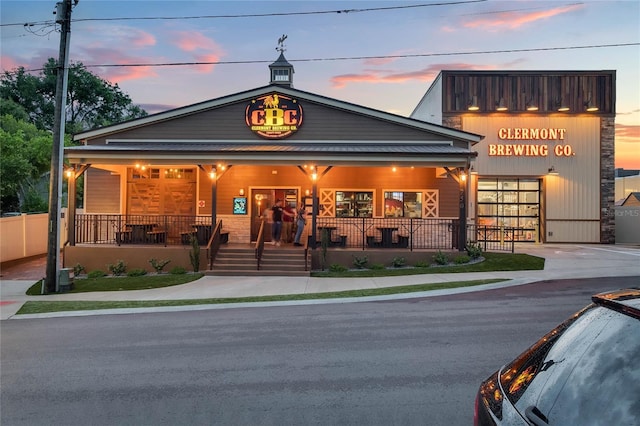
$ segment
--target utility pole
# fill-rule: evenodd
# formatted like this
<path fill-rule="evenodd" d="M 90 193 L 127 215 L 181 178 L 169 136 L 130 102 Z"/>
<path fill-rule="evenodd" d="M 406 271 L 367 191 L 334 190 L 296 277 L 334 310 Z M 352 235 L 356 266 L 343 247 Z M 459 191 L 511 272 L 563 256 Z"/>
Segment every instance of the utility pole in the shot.
<path fill-rule="evenodd" d="M 52 153 L 50 174 L 49 215 L 46 274 L 45 280 L 47 292 L 51 293 L 57 291 L 60 271 L 60 243 L 61 235 L 60 230 L 62 187 L 62 173 L 65 126 L 66 116 L 65 112 L 66 106 L 68 71 L 68 54 L 70 39 L 70 32 L 72 0 L 64 0 L 56 4 L 56 23 L 61 25 L 60 51 L 57 66 L 57 73 Z M 78 0 L 73 0 L 77 4 Z"/>

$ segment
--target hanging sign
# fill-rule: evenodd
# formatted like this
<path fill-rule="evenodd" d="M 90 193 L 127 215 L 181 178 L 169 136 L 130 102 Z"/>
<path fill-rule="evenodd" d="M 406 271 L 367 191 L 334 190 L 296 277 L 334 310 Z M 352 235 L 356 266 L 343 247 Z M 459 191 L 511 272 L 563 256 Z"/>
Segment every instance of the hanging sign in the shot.
<path fill-rule="evenodd" d="M 270 139 L 279 139 L 287 137 L 296 132 L 302 124 L 303 116 L 302 108 L 296 99 L 275 93 L 254 99 L 251 102 L 246 108 L 245 120 L 248 127 L 255 133 L 263 137 Z"/>

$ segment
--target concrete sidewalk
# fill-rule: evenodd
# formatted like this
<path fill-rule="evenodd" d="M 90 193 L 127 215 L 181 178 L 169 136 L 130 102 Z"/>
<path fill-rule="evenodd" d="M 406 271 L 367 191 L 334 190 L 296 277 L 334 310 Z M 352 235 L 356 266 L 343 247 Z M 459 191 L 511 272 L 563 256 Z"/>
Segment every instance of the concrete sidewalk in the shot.
<path fill-rule="evenodd" d="M 25 291 L 37 280 L 2 280 L 0 286 L 0 319 L 8 319 L 14 316 L 25 301 L 32 300 L 58 301 L 63 300 L 108 301 L 200 299 L 209 298 L 233 298 L 255 296 L 317 293 L 421 284 L 496 278 L 508 279 L 503 283 L 485 286 L 379 297 L 373 299 L 419 297 L 474 291 L 508 285 L 518 285 L 553 279 L 585 278 L 627 276 L 640 276 L 640 249 L 635 247 L 600 245 L 548 244 L 542 245 L 518 244 L 515 251 L 545 258 L 545 268 L 541 271 L 520 271 L 413 275 L 398 277 L 368 278 L 263 277 L 222 277 L 206 276 L 196 281 L 182 285 L 149 290 L 63 294 L 43 296 L 26 296 Z M 170 310 L 203 309 L 199 307 L 179 307 Z M 331 299 L 331 303 L 350 301 Z M 318 301 L 289 303 L 327 303 Z M 72 315 L 57 312 L 56 316 Z M 127 310 L 123 312 L 136 312 L 140 310 Z M 357 298 L 362 301 L 371 299 Z M 149 311 L 149 307 L 142 310 Z"/>

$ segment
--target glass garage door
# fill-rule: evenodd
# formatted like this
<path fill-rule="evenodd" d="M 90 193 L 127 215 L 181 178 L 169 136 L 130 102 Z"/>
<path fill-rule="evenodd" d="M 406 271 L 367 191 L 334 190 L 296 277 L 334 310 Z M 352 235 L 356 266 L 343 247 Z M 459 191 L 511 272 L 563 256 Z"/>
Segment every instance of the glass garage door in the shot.
<path fill-rule="evenodd" d="M 478 181 L 477 204 L 477 213 L 478 225 L 517 228 L 514 237 L 516 241 L 536 241 L 536 234 L 539 229 L 540 183 L 539 179 L 492 179 L 482 178 Z"/>

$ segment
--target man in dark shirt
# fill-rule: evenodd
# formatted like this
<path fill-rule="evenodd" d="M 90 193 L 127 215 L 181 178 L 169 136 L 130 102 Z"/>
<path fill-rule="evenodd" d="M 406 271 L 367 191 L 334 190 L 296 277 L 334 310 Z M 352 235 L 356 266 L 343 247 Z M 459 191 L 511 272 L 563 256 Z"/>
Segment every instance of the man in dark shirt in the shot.
<path fill-rule="evenodd" d="M 282 227 L 282 220 L 283 214 L 282 201 L 281 199 L 277 199 L 275 204 L 271 207 L 272 213 L 272 237 L 271 244 L 279 246 L 280 244 L 281 235 Z"/>

